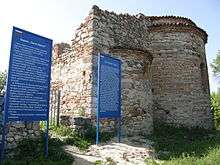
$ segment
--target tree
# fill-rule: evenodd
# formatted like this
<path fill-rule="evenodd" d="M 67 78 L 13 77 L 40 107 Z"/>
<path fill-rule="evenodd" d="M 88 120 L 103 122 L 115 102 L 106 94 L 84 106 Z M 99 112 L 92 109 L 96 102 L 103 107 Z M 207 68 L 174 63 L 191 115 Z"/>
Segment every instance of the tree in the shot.
<path fill-rule="evenodd" d="M 220 50 L 219 50 L 216 57 L 213 61 L 211 65 L 211 66 L 213 70 L 214 76 L 219 77 L 220 77 Z"/>
<path fill-rule="evenodd" d="M 214 119 L 215 125 L 217 127 L 219 127 L 220 125 L 220 93 L 219 91 L 216 93 L 213 92 L 211 95 L 211 107 Z M 216 78 L 220 78 L 220 50 L 219 50 L 216 57 L 213 61 L 211 65 L 213 73 Z"/>
<path fill-rule="evenodd" d="M 6 80 L 6 71 L 4 72 L 0 71 L 0 94 L 1 92 L 4 87 Z"/>
<path fill-rule="evenodd" d="M 214 119 L 215 125 L 217 127 L 219 127 L 220 125 L 220 94 L 218 91 L 217 93 L 213 92 L 211 95 L 211 107 Z"/>

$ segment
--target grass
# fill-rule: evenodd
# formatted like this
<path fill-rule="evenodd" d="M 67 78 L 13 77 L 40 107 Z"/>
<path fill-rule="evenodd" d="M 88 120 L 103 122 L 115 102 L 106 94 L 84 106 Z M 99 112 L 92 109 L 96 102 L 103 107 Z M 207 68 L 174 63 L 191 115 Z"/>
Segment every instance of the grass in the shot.
<path fill-rule="evenodd" d="M 73 145 L 77 147 L 81 150 L 87 150 L 90 145 L 95 143 L 95 140 L 96 132 L 95 128 L 88 126 L 87 130 L 83 133 L 78 133 L 76 132 L 72 129 L 68 127 L 62 125 L 58 127 L 53 125 L 50 128 L 50 134 L 57 135 L 59 135 L 54 138 L 49 137 L 49 155 L 48 159 L 45 159 L 44 152 L 44 144 L 45 140 L 44 138 L 44 134 L 42 134 L 41 138 L 30 138 L 24 139 L 19 143 L 17 148 L 16 151 L 12 151 L 16 154 L 15 155 L 12 160 L 9 158 L 2 162 L 0 162 L 0 164 L 7 165 L 63 165 L 68 165 L 73 164 L 74 160 L 74 158 L 70 155 L 64 151 L 63 146 L 66 145 Z M 113 134 L 106 132 L 102 132 L 101 134 L 102 138 L 102 142 L 108 141 L 113 135 Z M 42 131 L 45 127 L 45 123 L 41 122 L 40 125 Z"/>
<path fill-rule="evenodd" d="M 220 130 L 213 130 L 209 131 L 200 129 L 175 128 L 171 126 L 160 125 L 156 125 L 154 129 L 154 134 L 150 137 L 155 143 L 154 147 L 157 154 L 156 160 L 150 159 L 145 160 L 146 164 L 151 165 L 156 165 L 160 164 L 167 165 L 220 165 Z M 74 160 L 73 157 L 65 152 L 62 147 L 63 146 L 68 144 L 77 146 L 79 149 L 84 150 L 88 148 L 92 144 L 94 144 L 95 140 L 95 129 L 90 127 L 86 133 L 80 134 L 75 132 L 71 129 L 64 126 L 58 127 L 51 127 L 51 132 L 60 136 L 65 137 L 62 141 L 58 138 L 49 138 L 49 158 L 46 160 L 44 157 L 44 141 L 43 136 L 39 139 L 25 139 L 20 142 L 18 146 L 17 151 L 13 160 L 7 159 L 1 164 L 6 165 L 51 165 L 68 165 L 73 164 Z M 112 135 L 107 133 L 102 133 L 103 141 L 109 140 Z M 105 161 L 113 165 L 114 163 L 111 159 Z M 94 164 L 102 164 L 105 162 L 99 161 Z"/>
<path fill-rule="evenodd" d="M 95 161 L 94 165 L 117 165 L 117 163 L 110 157 L 106 157 L 104 161 L 103 160 L 99 160 Z"/>
<path fill-rule="evenodd" d="M 44 152 L 44 141 L 43 136 L 40 138 L 30 138 L 24 139 L 19 143 L 14 156 L 13 159 L 9 159 L 9 158 L 2 162 L 3 165 L 53 165 L 60 165 L 62 164 L 67 165 L 71 165 L 74 161 L 73 157 L 65 152 L 62 147 L 64 144 L 62 141 L 56 138 L 50 138 L 49 141 L 49 155 L 48 159 L 45 159 Z"/>
<path fill-rule="evenodd" d="M 66 145 L 73 145 L 77 147 L 81 150 L 85 150 L 88 149 L 91 144 L 89 139 L 88 139 L 82 135 L 78 133 L 77 133 L 70 128 L 65 126 L 60 125 L 62 126 L 58 127 L 54 127 L 56 126 L 51 127 L 51 132 L 54 134 L 58 135 L 62 137 L 66 137 L 64 138 L 63 139 L 63 143 Z"/>
<path fill-rule="evenodd" d="M 186 165 L 184 164 L 191 165 L 220 165 L 220 130 L 214 130 L 210 131 L 199 129 L 191 129 L 191 130 L 184 128 L 174 128 L 170 126 L 156 125 L 154 130 L 154 134 L 151 138 L 155 143 L 155 150 L 158 156 L 158 160 L 161 160 L 162 164 L 167 165 Z M 158 164 L 156 161 L 152 160 L 146 159 L 146 164 L 154 164 L 152 165 Z"/>
<path fill-rule="evenodd" d="M 73 145 L 77 147 L 81 150 L 85 150 L 88 149 L 91 144 L 95 144 L 96 134 L 96 128 L 95 128 L 90 125 L 88 125 L 86 129 L 83 133 L 79 133 L 74 131 L 71 128 L 64 126 L 61 125 L 60 127 L 53 126 L 51 127 L 51 131 L 52 133 L 66 138 L 64 138 L 64 143 L 69 145 Z M 100 133 L 101 138 L 101 142 L 106 142 L 110 140 L 113 136 L 113 133 L 107 132 L 102 132 Z"/>

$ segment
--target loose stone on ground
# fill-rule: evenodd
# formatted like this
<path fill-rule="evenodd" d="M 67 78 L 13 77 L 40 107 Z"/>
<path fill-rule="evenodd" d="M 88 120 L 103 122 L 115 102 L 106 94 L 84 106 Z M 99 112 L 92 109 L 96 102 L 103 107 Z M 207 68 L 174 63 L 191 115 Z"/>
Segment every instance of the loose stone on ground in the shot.
<path fill-rule="evenodd" d="M 122 143 L 117 143 L 115 139 L 108 143 L 104 143 L 97 145 L 93 145 L 85 152 L 80 152 L 77 148 L 73 146 L 69 146 L 69 145 L 64 147 L 65 151 L 74 156 L 76 165 L 81 164 L 93 164 L 97 161 L 102 161 L 100 162 L 106 163 L 110 161 L 113 163 L 120 165 L 132 165 L 136 164 L 140 165 L 145 164 L 144 161 L 147 158 L 153 158 L 154 156 L 154 152 L 151 146 L 153 143 L 150 141 L 146 139 L 142 139 L 139 137 L 135 137 L 131 138 L 127 138 L 123 139 Z M 131 142 L 135 140 L 136 138 L 136 142 Z"/>

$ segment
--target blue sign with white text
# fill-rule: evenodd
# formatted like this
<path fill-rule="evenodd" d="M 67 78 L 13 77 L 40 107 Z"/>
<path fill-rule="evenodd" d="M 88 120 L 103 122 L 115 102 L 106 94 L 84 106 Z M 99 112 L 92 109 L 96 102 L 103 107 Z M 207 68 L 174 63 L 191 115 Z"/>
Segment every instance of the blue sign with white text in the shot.
<path fill-rule="evenodd" d="M 121 113 L 121 61 L 112 57 L 108 55 L 101 54 L 99 58 L 99 86 L 99 94 L 98 92 L 99 105 L 98 112 L 99 118 L 110 118 L 114 117 L 115 118 L 120 117 Z"/>
<path fill-rule="evenodd" d="M 50 79 L 51 69 L 52 42 L 52 40 L 15 27 L 13 27 L 12 41 L 11 46 L 10 58 L 8 76 L 6 94 L 5 109 L 5 122 L 12 121 L 35 121 L 48 120 L 49 106 Z"/>

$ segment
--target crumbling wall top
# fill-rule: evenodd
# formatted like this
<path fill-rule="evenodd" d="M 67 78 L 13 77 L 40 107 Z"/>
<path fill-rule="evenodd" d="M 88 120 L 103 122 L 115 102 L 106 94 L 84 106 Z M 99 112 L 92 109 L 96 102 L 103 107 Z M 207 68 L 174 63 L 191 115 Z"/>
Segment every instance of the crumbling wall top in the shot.
<path fill-rule="evenodd" d="M 98 6 L 94 5 L 91 10 L 90 13 L 96 16 L 105 17 L 116 17 L 117 19 L 126 20 L 129 22 L 129 20 L 140 22 L 144 25 L 142 26 L 147 26 L 151 31 L 155 31 L 154 30 L 158 31 L 159 28 L 165 32 L 169 31 L 170 32 L 176 32 L 174 31 L 181 32 L 179 31 L 193 33 L 200 36 L 203 39 L 204 43 L 207 43 L 207 38 L 208 36 L 206 32 L 202 29 L 197 26 L 191 19 L 183 17 L 177 16 L 145 16 L 144 14 L 140 13 L 136 15 L 122 14 L 117 14 L 114 12 L 108 12 L 110 11 L 100 9 Z"/>

